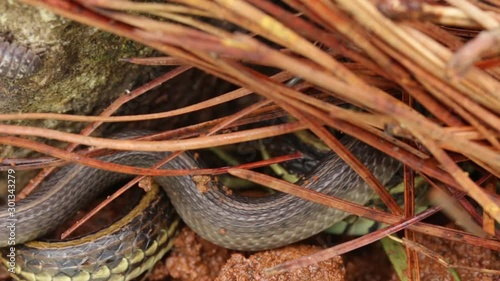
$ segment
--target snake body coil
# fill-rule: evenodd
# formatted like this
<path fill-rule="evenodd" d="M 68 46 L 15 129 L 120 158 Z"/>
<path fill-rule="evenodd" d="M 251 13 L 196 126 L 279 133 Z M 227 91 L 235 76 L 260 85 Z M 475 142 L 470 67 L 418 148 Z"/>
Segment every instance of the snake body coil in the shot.
<path fill-rule="evenodd" d="M 199 192 L 191 176 L 177 177 L 156 177 L 155 181 L 164 189 L 180 217 L 196 232 L 202 237 L 226 248 L 255 251 L 283 246 L 309 237 L 322 231 L 343 218 L 346 213 L 301 199 L 294 196 L 280 193 L 261 198 L 250 198 L 229 194 L 213 181 L 206 182 L 208 192 Z M 118 223 L 91 236 L 80 239 L 54 243 L 44 242 L 30 242 L 16 250 L 19 261 L 16 268 L 17 274 L 28 280 L 63 280 L 58 277 L 68 277 L 72 280 L 128 280 L 144 271 L 166 252 L 171 241 L 176 222 L 173 214 L 160 207 L 160 215 L 153 215 L 160 203 L 146 196 L 136 208 Z M 37 191 L 17 205 L 16 243 L 23 243 L 37 238 L 53 230 L 58 222 L 62 221 L 92 199 L 106 187 L 130 176 L 72 164 L 62 169 L 42 184 Z M 303 180 L 304 187 L 364 205 L 374 193 L 367 185 L 347 164 L 332 152 L 311 172 Z M 341 140 L 384 185 L 391 178 L 400 166 L 399 162 L 363 143 L 349 137 L 345 137 Z M 101 159 L 108 162 L 144 167 L 150 167 L 164 157 L 164 153 L 136 152 L 121 152 Z M 199 168 L 198 162 L 188 154 L 183 154 L 165 165 L 162 169 L 186 169 Z M 0 214 L 0 247 L 5 247 L 7 239 L 8 213 L 3 210 Z M 137 234 L 141 229 L 146 229 L 145 234 Z"/>
<path fill-rule="evenodd" d="M 13 79 L 20 79 L 31 76 L 37 71 L 40 66 L 41 62 L 40 56 L 30 49 L 24 46 L 15 43 L 11 43 L 4 41 L 0 41 L 0 76 L 2 76 Z"/>

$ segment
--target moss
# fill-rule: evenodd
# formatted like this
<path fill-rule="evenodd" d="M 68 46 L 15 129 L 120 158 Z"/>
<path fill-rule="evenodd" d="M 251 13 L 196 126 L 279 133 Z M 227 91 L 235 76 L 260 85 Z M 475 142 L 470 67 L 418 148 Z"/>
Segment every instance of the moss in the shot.
<path fill-rule="evenodd" d="M 25 79 L 15 80 L 0 77 L 0 113 L 19 112 L 49 112 L 83 114 L 93 114 L 98 113 L 125 90 L 131 88 L 136 80 L 145 73 L 145 68 L 121 62 L 119 58 L 150 55 L 153 51 L 134 42 L 129 41 L 114 35 L 75 23 L 59 17 L 47 11 L 34 8 L 15 2 L 0 1 L 0 33 L 12 35 L 14 41 L 42 51 L 41 55 L 43 63 L 41 69 L 33 76 Z M 20 123 L 25 125 L 41 126 L 69 131 L 76 131 L 82 124 L 75 123 L 52 121 L 35 120 Z M 0 154 L 0 158 L 8 153 L 4 150 Z"/>

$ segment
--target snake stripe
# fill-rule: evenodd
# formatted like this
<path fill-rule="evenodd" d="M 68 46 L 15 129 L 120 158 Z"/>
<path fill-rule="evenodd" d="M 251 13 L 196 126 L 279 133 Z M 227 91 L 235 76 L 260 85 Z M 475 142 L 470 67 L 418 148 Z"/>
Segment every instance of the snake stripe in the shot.
<path fill-rule="evenodd" d="M 131 280 L 150 268 L 157 261 L 171 248 L 179 220 L 164 193 L 156 186 L 143 197 L 137 206 L 124 217 L 106 229 L 91 235 L 62 242 L 29 242 L 21 246 L 17 246 L 16 253 L 17 257 L 15 271 L 19 279 L 33 281 L 59 281 L 118 280 Z M 6 260 L 2 260 L 7 267 Z"/>

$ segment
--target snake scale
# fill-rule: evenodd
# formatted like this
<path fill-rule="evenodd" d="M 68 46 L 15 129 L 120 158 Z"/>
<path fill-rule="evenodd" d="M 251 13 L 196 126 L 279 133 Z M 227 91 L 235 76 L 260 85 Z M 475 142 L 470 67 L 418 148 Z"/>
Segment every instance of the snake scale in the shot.
<path fill-rule="evenodd" d="M 346 213 L 286 194 L 279 193 L 261 198 L 250 198 L 228 193 L 214 180 L 206 182 L 208 191 L 201 193 L 197 188 L 196 183 L 191 176 L 165 177 L 154 177 L 155 182 L 162 186 L 169 199 L 157 188 L 147 193 L 130 213 L 108 228 L 91 235 L 77 239 L 59 242 L 29 242 L 48 233 L 83 206 L 91 201 L 107 187 L 130 178 L 126 175 L 73 164 L 59 170 L 27 198 L 17 203 L 16 211 L 16 256 L 15 271 L 18 279 L 47 281 L 130 280 L 148 269 L 167 252 L 171 246 L 179 220 L 175 215 L 169 200 L 184 222 L 203 238 L 226 248 L 251 251 L 280 247 L 307 238 L 324 230 L 345 217 Z M 374 193 L 370 187 L 342 160 L 335 153 L 329 153 L 313 170 L 304 177 L 300 184 L 310 189 L 364 205 Z M 386 184 L 399 168 L 399 162 L 379 151 L 353 138 L 346 136 L 340 140 L 375 176 L 382 184 Z M 150 167 L 167 155 L 166 153 L 136 152 L 119 152 L 113 155 L 105 156 L 100 160 L 121 164 L 144 167 Z M 162 169 L 187 169 L 200 168 L 201 164 L 190 155 L 185 153 L 164 165 Z M 8 233 L 8 213 L 3 209 L 0 213 L 0 247 L 7 247 Z M 4 253 L 3 263 L 9 265 Z"/>

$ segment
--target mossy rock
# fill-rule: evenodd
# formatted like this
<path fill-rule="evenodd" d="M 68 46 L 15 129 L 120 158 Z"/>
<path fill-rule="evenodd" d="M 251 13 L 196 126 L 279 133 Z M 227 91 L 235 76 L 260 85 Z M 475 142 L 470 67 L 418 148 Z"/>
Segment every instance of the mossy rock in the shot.
<path fill-rule="evenodd" d="M 39 53 L 42 61 L 40 69 L 30 77 L 19 79 L 11 79 L 0 76 L 0 113 L 37 112 L 45 112 L 83 114 L 93 114 L 98 113 L 126 90 L 131 88 L 138 79 L 145 74 L 145 68 L 120 61 L 120 58 L 143 56 L 149 55 L 154 51 L 132 41 L 76 23 L 55 15 L 46 10 L 32 7 L 13 1 L 0 1 L 0 34 L 10 42 L 29 47 Z M 18 123 L 67 131 L 74 131 L 82 127 L 82 124 L 49 120 L 38 120 Z M 4 147 L 0 153 L 0 157 L 11 154 L 11 150 Z"/>

